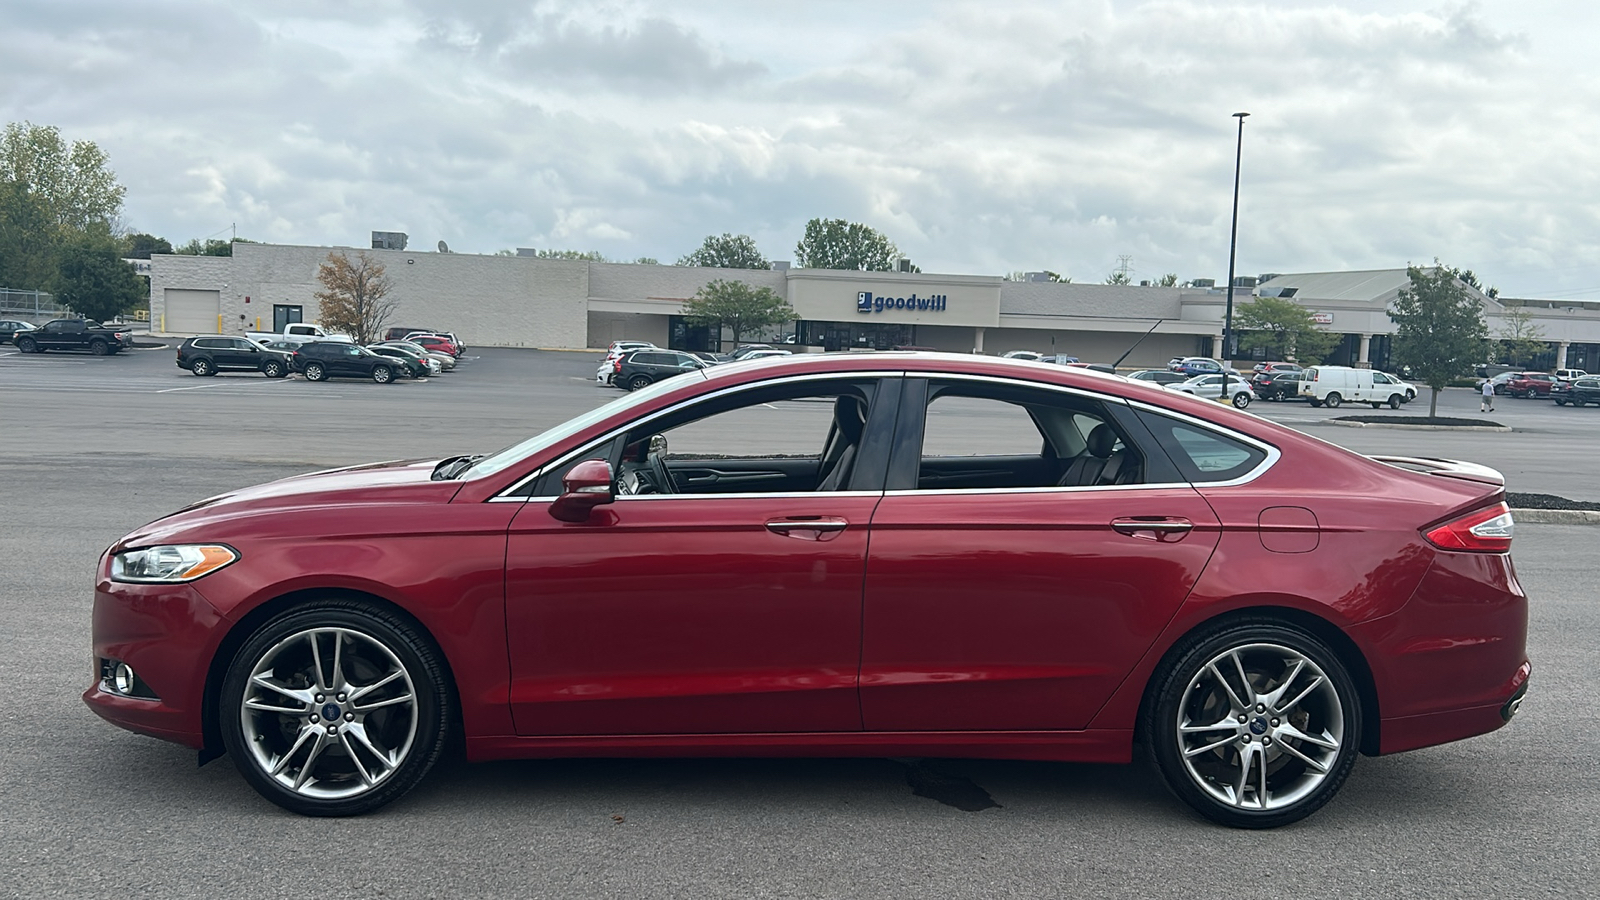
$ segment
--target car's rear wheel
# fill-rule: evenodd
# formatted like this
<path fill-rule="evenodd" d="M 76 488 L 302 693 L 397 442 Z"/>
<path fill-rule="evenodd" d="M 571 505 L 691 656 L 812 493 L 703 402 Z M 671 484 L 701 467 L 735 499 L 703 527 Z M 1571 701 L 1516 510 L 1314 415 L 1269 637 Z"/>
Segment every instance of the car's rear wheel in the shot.
<path fill-rule="evenodd" d="M 246 779 L 266 798 L 290 811 L 313 816 L 340 816 L 367 813 L 403 795 L 418 783 L 442 753 L 449 731 L 451 692 L 437 651 L 413 626 L 392 613 L 362 602 L 340 599 L 291 611 L 265 624 L 248 639 L 231 662 L 223 686 L 218 719 L 227 750 Z"/>
<path fill-rule="evenodd" d="M 1319 408 L 1323 405 L 1323 401 L 1313 398 L 1308 401 L 1311 406 L 1315 408 Z"/>
<path fill-rule="evenodd" d="M 269 361 L 263 365 L 262 370 L 264 375 L 269 378 L 278 378 L 283 377 L 286 373 L 286 369 L 283 363 L 275 361 Z"/>
<path fill-rule="evenodd" d="M 313 362 L 306 365 L 304 372 L 306 378 L 310 381 L 320 381 L 325 380 L 327 376 L 325 367 L 320 363 Z"/>
<path fill-rule="evenodd" d="M 627 386 L 630 391 L 637 391 L 647 386 L 652 383 L 651 379 L 645 375 L 635 375 L 628 380 Z"/>
<path fill-rule="evenodd" d="M 209 360 L 201 358 L 193 360 L 190 367 L 191 373 L 196 376 L 202 377 L 211 375 L 215 373 L 215 369 Z"/>
<path fill-rule="evenodd" d="M 1251 401 L 1251 395 L 1246 392 L 1238 392 L 1233 395 L 1232 404 L 1235 408 L 1244 409 L 1248 407 Z"/>
<path fill-rule="evenodd" d="M 385 384 L 391 382 L 394 377 L 393 370 L 386 366 L 377 366 L 372 371 L 371 376 L 373 381 L 380 384 Z"/>
<path fill-rule="evenodd" d="M 1195 635 L 1177 646 L 1157 674 L 1143 712 L 1142 728 L 1156 764 L 1171 790 L 1201 814 L 1221 824 L 1245 828 L 1272 828 L 1305 818 L 1330 800 L 1351 771 L 1360 747 L 1361 712 L 1359 695 L 1342 661 L 1323 641 L 1300 628 L 1271 619 L 1249 619 Z"/>
<path fill-rule="evenodd" d="M 91 342 L 89 348 L 92 355 L 97 356 L 104 356 L 110 354 L 110 349 L 108 343 L 103 340 L 96 340 Z"/>
<path fill-rule="evenodd" d="M 1342 404 L 1343 398 L 1336 392 L 1332 392 L 1327 395 L 1324 401 L 1329 408 L 1337 408 Z"/>

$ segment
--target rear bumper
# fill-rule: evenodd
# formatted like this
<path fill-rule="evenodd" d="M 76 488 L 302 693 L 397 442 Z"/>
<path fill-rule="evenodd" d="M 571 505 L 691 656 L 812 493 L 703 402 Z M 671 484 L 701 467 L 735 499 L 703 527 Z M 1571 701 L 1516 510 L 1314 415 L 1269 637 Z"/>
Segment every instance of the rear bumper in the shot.
<path fill-rule="evenodd" d="M 1352 627 L 1351 635 L 1368 648 L 1381 716 L 1379 752 L 1385 754 L 1450 742 L 1502 728 L 1527 690 L 1531 667 L 1526 651 L 1527 599 L 1516 579 L 1509 555 L 1440 551 L 1409 602 L 1397 613 Z"/>

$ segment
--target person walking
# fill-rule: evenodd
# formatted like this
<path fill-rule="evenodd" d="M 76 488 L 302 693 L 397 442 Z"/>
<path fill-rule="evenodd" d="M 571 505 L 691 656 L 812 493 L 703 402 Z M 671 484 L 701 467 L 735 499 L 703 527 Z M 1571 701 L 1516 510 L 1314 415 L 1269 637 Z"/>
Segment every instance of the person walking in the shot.
<path fill-rule="evenodd" d="M 1480 412 L 1492 412 L 1494 401 L 1494 388 L 1491 379 L 1485 379 L 1481 386 L 1481 393 L 1482 397 L 1480 405 Z"/>

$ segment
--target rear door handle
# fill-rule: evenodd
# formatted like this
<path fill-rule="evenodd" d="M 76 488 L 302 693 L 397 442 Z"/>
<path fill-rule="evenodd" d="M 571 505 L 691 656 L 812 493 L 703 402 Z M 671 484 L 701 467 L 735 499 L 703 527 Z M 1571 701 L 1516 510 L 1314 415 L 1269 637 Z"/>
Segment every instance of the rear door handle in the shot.
<path fill-rule="evenodd" d="M 781 519 L 769 520 L 764 524 L 768 531 L 787 537 L 805 540 L 824 541 L 833 539 L 849 527 L 848 520 L 837 517 L 815 516 L 799 516 Z"/>
<path fill-rule="evenodd" d="M 1113 529 L 1122 534 L 1143 539 L 1167 542 L 1180 540 L 1195 527 L 1190 520 L 1178 517 L 1127 517 L 1115 519 L 1111 522 Z"/>

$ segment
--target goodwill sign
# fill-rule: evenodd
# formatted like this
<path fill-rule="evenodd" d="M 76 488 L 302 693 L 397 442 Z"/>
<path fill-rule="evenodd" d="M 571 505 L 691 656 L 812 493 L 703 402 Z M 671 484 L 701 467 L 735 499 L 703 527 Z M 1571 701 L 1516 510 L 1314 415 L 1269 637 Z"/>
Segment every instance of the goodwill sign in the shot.
<path fill-rule="evenodd" d="M 868 291 L 858 292 L 857 301 L 857 309 L 860 314 L 880 313 L 886 310 L 908 310 L 942 312 L 946 310 L 947 295 L 939 294 L 920 296 L 914 293 L 905 297 L 893 297 L 877 296 Z"/>

